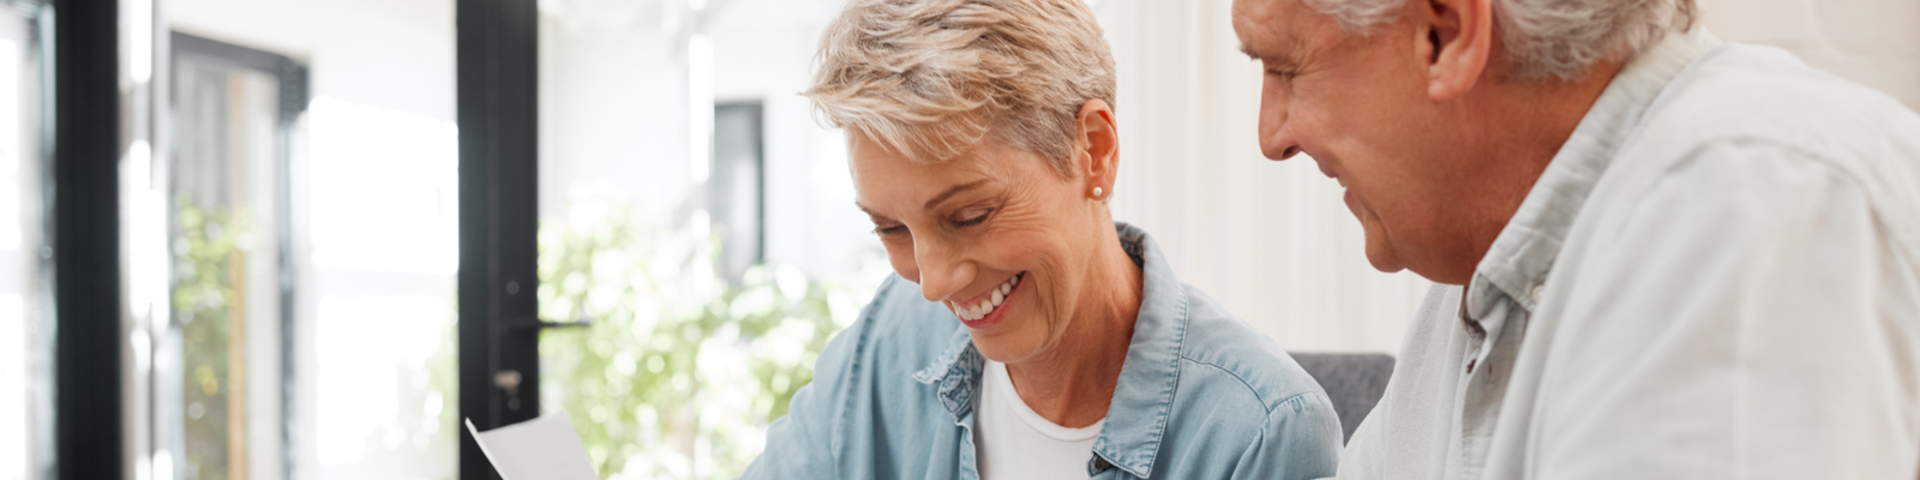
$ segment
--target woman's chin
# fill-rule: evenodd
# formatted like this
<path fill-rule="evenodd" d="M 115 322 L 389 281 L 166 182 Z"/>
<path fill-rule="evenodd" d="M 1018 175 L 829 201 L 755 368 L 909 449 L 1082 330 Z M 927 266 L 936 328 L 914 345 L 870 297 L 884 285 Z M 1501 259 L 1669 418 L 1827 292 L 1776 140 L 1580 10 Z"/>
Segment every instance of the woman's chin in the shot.
<path fill-rule="evenodd" d="M 1002 363 L 1017 363 L 1034 355 L 1039 348 L 1040 342 L 1007 332 L 996 334 L 972 329 L 968 329 L 977 350 L 985 357 L 990 360 Z"/>

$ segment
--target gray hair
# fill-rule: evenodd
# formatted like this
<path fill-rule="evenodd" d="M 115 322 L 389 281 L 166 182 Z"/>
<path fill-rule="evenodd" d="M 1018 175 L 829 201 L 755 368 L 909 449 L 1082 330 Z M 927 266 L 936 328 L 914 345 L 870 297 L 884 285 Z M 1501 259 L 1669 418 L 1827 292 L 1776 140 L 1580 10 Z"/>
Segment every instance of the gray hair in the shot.
<path fill-rule="evenodd" d="M 1658 43 L 1667 33 L 1689 31 L 1695 22 L 1697 10 L 1695 0 L 1493 0 L 1495 23 L 1514 68 L 1508 77 L 1517 80 L 1555 78 L 1566 80 L 1578 79 L 1597 63 L 1620 54 L 1635 55 Z M 1393 15 L 1409 0 L 1297 0 L 1309 8 L 1331 16 L 1348 33 L 1365 35 L 1376 25 L 1391 21 Z"/>

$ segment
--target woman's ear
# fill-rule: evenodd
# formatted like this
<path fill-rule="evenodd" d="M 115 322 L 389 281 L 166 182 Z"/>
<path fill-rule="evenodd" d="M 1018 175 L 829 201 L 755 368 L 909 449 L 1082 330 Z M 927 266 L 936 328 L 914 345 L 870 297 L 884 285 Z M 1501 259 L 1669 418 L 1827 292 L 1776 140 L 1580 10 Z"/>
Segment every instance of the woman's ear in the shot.
<path fill-rule="evenodd" d="M 1106 196 L 1104 192 L 1110 192 L 1117 177 L 1118 159 L 1118 136 L 1112 108 L 1104 100 L 1092 99 L 1083 104 L 1076 118 L 1077 135 L 1074 168 L 1083 176 L 1084 187 L 1089 193 L 1098 186 L 1103 193 L 1095 196 L 1102 198 Z"/>
<path fill-rule="evenodd" d="M 1493 28 L 1491 0 L 1414 0 L 1427 6 L 1417 21 L 1423 35 L 1417 35 L 1415 48 L 1427 67 L 1429 97 L 1436 101 L 1450 100 L 1469 92 L 1486 70 L 1492 50 L 1492 34 Z"/>

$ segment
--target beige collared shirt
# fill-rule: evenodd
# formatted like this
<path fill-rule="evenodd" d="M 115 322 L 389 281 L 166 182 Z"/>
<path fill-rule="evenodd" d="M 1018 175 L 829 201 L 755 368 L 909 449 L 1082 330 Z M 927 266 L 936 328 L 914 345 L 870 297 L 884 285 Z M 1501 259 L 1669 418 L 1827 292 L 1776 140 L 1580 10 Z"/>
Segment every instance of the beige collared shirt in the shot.
<path fill-rule="evenodd" d="M 1496 241 L 1468 287 L 1436 285 L 1412 323 L 1386 396 L 1359 428 L 1342 457 L 1338 476 L 1347 479 L 1915 479 L 1920 469 L 1920 223 L 1920 117 L 1888 97 L 1814 70 L 1776 48 L 1724 44 L 1704 33 L 1674 35 L 1629 62 L 1588 113 Z"/>

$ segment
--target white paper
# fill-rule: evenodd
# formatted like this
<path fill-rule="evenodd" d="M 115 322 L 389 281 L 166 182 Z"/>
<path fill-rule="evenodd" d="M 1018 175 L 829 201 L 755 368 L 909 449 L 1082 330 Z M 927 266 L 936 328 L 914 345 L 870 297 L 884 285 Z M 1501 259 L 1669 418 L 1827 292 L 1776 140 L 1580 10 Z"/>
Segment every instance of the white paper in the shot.
<path fill-rule="evenodd" d="M 483 452 L 504 480 L 600 480 L 591 463 L 588 455 L 566 413 L 561 412 L 480 433 L 468 418 L 465 423 Z"/>

